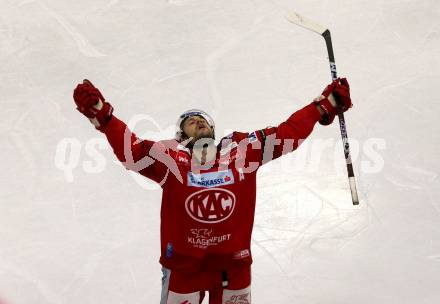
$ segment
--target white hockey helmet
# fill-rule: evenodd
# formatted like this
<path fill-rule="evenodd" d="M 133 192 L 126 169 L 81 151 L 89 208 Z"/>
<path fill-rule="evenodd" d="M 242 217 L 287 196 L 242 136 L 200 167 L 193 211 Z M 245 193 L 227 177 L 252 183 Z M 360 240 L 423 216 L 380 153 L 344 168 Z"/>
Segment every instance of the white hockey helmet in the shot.
<path fill-rule="evenodd" d="M 176 123 L 176 127 L 177 131 L 176 132 L 175 139 L 179 142 L 183 140 L 183 124 L 186 119 L 193 116 L 199 116 L 205 119 L 211 128 L 213 132 L 213 138 L 215 138 L 215 125 L 214 121 L 210 115 L 203 111 L 198 109 L 190 109 L 181 114 L 178 119 Z"/>

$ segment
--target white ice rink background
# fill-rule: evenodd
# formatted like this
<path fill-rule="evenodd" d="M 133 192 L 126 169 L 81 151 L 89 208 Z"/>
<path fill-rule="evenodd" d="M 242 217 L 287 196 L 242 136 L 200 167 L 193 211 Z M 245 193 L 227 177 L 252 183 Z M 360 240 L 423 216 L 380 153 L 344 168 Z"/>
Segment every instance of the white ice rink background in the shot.
<path fill-rule="evenodd" d="M 0 0 L 0 180 L 0 297 L 8 304 L 129 304 L 158 303 L 160 295 L 159 230 L 160 190 L 133 176 L 119 165 L 104 139 L 75 109 L 72 97 L 73 88 L 84 78 L 92 80 L 113 105 L 117 116 L 128 123 L 139 114 L 146 115 L 134 130 L 143 137 L 157 139 L 171 136 L 173 123 L 181 112 L 192 107 L 203 108 L 215 117 L 219 137 L 232 130 L 249 131 L 280 123 L 296 110 L 312 101 L 330 80 L 325 44 L 319 36 L 287 22 L 283 16 L 294 10 L 331 28 L 338 72 L 350 79 L 354 107 L 346 116 L 348 133 L 353 143 L 354 162 L 361 204 L 355 208 L 351 203 L 337 123 L 329 127 L 317 126 L 307 143 L 296 152 L 266 166 L 259 173 L 257 207 L 253 240 L 253 303 L 342 304 L 400 303 L 434 304 L 440 302 L 440 135 L 440 2 L 432 0 L 409 1 L 359 0 L 314 1 L 260 0 L 129 0 L 83 1 L 50 0 L 22 1 Z"/>

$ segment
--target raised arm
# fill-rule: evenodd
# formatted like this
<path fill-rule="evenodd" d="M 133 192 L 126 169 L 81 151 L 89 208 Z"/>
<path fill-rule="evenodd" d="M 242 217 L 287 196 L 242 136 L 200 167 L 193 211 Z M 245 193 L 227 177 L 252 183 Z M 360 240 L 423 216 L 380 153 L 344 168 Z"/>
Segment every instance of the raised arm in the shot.
<path fill-rule="evenodd" d="M 350 96 L 348 81 L 344 78 L 336 80 L 326 87 L 322 94 L 318 97 L 310 104 L 292 114 L 288 119 L 276 127 L 270 127 L 256 131 L 250 135 L 259 141 L 261 146 L 259 153 L 261 164 L 277 158 L 284 154 L 295 150 L 311 133 L 316 123 L 318 122 L 323 125 L 328 125 L 332 123 L 336 115 L 340 112 L 345 112 L 352 106 Z"/>
<path fill-rule="evenodd" d="M 78 85 L 74 91 L 74 100 L 77 106 L 77 110 L 87 117 L 97 129 L 106 135 L 107 139 L 119 161 L 128 169 L 139 173 L 161 184 L 167 174 L 168 170 L 167 166 L 161 161 L 157 161 L 157 159 L 166 159 L 166 148 L 162 144 L 147 140 L 141 140 L 133 133 L 129 129 L 126 124 L 113 115 L 113 107 L 104 98 L 98 89 L 88 80 L 84 80 L 83 83 Z"/>

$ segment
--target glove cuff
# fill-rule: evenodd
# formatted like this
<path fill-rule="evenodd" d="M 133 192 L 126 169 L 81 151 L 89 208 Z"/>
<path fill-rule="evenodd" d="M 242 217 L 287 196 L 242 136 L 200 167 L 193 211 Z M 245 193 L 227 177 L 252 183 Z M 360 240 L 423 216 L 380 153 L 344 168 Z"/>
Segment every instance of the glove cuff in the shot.
<path fill-rule="evenodd" d="M 329 98 L 325 98 L 319 101 L 315 100 L 314 104 L 321 109 L 324 113 L 319 121 L 320 125 L 329 125 L 333 122 L 336 115 L 336 110 L 332 105 L 328 99 Z"/>
<path fill-rule="evenodd" d="M 111 104 L 107 102 L 103 101 L 105 102 L 102 102 L 102 107 L 97 112 L 95 117 L 91 118 L 90 119 L 90 120 L 97 130 L 103 132 L 103 131 L 105 127 L 111 119 L 113 115 L 113 110 L 114 110 Z"/>

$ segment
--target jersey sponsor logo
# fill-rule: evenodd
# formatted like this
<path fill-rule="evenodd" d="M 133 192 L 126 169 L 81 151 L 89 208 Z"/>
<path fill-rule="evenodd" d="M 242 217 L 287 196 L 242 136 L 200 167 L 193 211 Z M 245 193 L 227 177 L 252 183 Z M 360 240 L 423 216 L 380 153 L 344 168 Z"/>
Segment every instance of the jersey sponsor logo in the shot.
<path fill-rule="evenodd" d="M 200 229 L 195 228 L 190 230 L 191 231 L 191 235 L 187 238 L 188 243 L 190 243 L 194 247 L 198 248 L 205 249 L 211 246 L 216 246 L 221 243 L 230 240 L 231 236 L 231 234 L 220 235 L 221 236 L 212 235 L 212 229 L 208 229 L 204 228 Z"/>
<path fill-rule="evenodd" d="M 187 152 L 182 150 L 178 150 L 177 155 L 176 153 L 175 159 L 177 163 L 178 164 L 182 165 L 186 165 L 186 166 L 190 164 L 190 156 Z"/>
<path fill-rule="evenodd" d="M 255 131 L 251 133 L 248 135 L 249 144 L 250 143 L 257 141 L 257 136 Z"/>
<path fill-rule="evenodd" d="M 212 188 L 210 189 L 205 189 L 195 192 L 186 199 L 185 206 L 187 212 L 190 217 L 199 222 L 211 224 L 224 221 L 232 215 L 236 204 L 236 197 L 231 191 L 219 188 Z"/>
<path fill-rule="evenodd" d="M 212 229 L 208 229 L 204 228 L 200 229 L 195 228 L 190 230 L 194 237 L 199 238 L 208 238 L 210 237 L 212 233 Z"/>
<path fill-rule="evenodd" d="M 171 258 L 173 254 L 173 247 L 172 243 L 167 243 L 166 253 L 166 257 L 169 258 Z"/>
<path fill-rule="evenodd" d="M 183 165 L 188 165 L 190 161 L 187 157 L 179 156 L 177 158 L 178 163 L 185 164 Z"/>
<path fill-rule="evenodd" d="M 223 298 L 223 303 L 228 304 L 250 304 L 251 302 L 250 296 L 250 292 L 249 288 L 244 289 L 239 291 L 234 291 L 236 290 L 226 292 L 226 296 L 224 293 Z"/>
<path fill-rule="evenodd" d="M 234 177 L 231 169 L 225 171 L 211 172 L 207 173 L 195 174 L 191 172 L 188 172 L 188 186 L 208 188 L 222 186 L 232 184 L 234 183 Z"/>
<path fill-rule="evenodd" d="M 241 259 L 246 258 L 250 256 L 250 251 L 247 249 L 239 251 L 238 251 L 234 253 L 233 258 L 236 259 Z"/>

